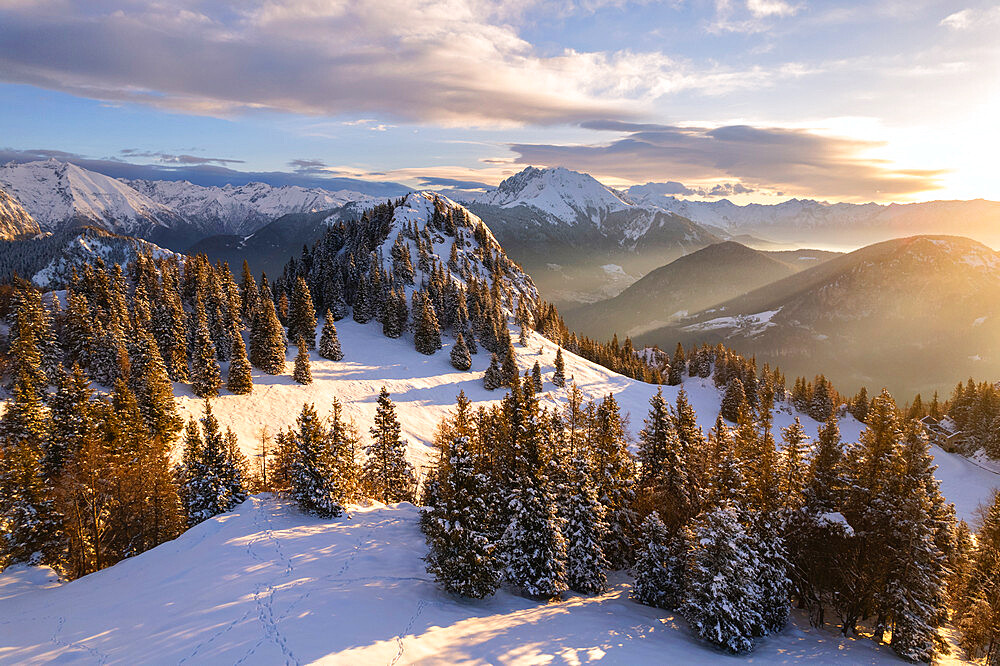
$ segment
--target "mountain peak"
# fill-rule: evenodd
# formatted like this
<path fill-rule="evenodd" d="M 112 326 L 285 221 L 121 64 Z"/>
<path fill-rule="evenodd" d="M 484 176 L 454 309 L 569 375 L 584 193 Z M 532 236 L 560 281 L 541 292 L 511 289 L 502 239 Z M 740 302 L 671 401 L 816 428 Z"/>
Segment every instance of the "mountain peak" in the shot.
<path fill-rule="evenodd" d="M 537 209 L 567 224 L 573 225 L 581 221 L 597 223 L 608 213 L 629 208 L 633 204 L 624 195 L 602 184 L 591 175 L 570 170 L 563 167 L 539 168 L 530 166 L 502 181 L 498 187 L 482 194 L 474 201 L 479 204 L 508 208 L 525 206 Z"/>

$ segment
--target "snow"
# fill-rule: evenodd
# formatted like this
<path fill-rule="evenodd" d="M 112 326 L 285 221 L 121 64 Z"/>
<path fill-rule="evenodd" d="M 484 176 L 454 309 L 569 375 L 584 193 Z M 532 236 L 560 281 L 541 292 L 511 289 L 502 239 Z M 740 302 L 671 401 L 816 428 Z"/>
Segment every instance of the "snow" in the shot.
<path fill-rule="evenodd" d="M 550 215 L 565 224 L 573 226 L 582 218 L 598 225 L 607 213 L 631 208 L 632 204 L 620 193 L 600 183 L 590 175 L 568 170 L 562 167 L 542 169 L 529 167 L 503 181 L 498 187 L 475 197 L 477 203 L 508 208 L 523 206 L 531 207 Z"/>
<path fill-rule="evenodd" d="M 973 325 L 974 326 L 978 326 L 984 323 L 988 318 L 988 316 L 982 316 L 974 320 Z"/>
<path fill-rule="evenodd" d="M 348 516 L 327 521 L 302 515 L 287 502 L 263 495 L 253 497 L 233 511 L 196 526 L 178 539 L 105 570 L 55 588 L 44 588 L 0 599 L 0 661 L 7 663 L 67 662 L 80 663 L 197 663 L 260 664 L 321 662 L 331 664 L 539 664 L 734 663 L 733 658 L 699 644 L 679 617 L 629 601 L 630 579 L 613 575 L 611 591 L 592 597 L 569 595 L 563 603 L 536 603 L 503 591 L 484 601 L 461 600 L 441 592 L 423 568 L 424 540 L 418 529 L 418 510 L 411 505 L 352 507 Z M 803 617 L 796 614 L 785 632 L 761 640 L 752 660 L 763 663 L 784 662 L 898 663 L 889 650 L 862 639 L 844 639 L 833 631 L 810 628 Z"/>
<path fill-rule="evenodd" d="M 151 199 L 170 208 L 184 217 L 213 225 L 219 233 L 244 234 L 254 231 L 268 222 L 285 214 L 312 212 L 337 208 L 354 201 L 377 201 L 372 197 L 348 190 L 330 191 L 319 188 L 308 188 L 297 186 L 274 186 L 258 182 L 238 186 L 208 187 L 195 185 L 186 181 L 162 181 L 137 180 L 128 182 L 131 186 Z"/>
<path fill-rule="evenodd" d="M 853 535 L 854 531 L 842 513 L 838 512 L 830 512 L 819 515 L 820 522 L 821 521 L 833 524 L 840 525 L 844 528 L 844 532 L 848 535 Z"/>
<path fill-rule="evenodd" d="M 39 225 L 42 231 L 55 231 L 70 220 L 83 220 L 119 233 L 129 233 L 151 225 L 173 226 L 178 218 L 170 209 L 140 193 L 119 180 L 67 163 L 51 159 L 26 163 L 10 163 L 0 167 L 0 184 L 24 206 Z"/>
<path fill-rule="evenodd" d="M 686 326 L 683 330 L 692 331 L 699 331 L 723 329 L 731 329 L 738 330 L 745 335 L 757 335 L 765 329 L 777 325 L 770 321 L 782 308 L 754 314 L 720 317 Z"/>
<path fill-rule="evenodd" d="M 108 265 L 116 263 L 124 266 L 133 260 L 141 253 L 147 253 L 156 260 L 180 255 L 138 238 L 115 236 L 90 229 L 82 231 L 76 236 L 68 240 L 59 250 L 58 254 L 47 265 L 32 276 L 32 282 L 42 288 L 61 285 L 69 278 L 72 268 L 80 268 L 87 263 L 92 264 L 99 258 Z"/>
<path fill-rule="evenodd" d="M 416 352 L 410 334 L 396 340 L 384 337 L 377 322 L 361 325 L 347 317 L 336 324 L 346 359 L 334 363 L 311 353 L 312 385 L 299 385 L 291 379 L 291 366 L 296 350 L 289 349 L 287 375 L 271 376 L 254 369 L 254 393 L 242 397 L 225 392 L 213 402 L 213 410 L 223 427 L 232 427 L 246 455 L 256 454 L 261 430 L 266 425 L 271 433 L 294 423 L 304 401 L 314 403 L 321 416 L 329 413 L 334 396 L 344 404 L 345 414 L 354 419 L 365 439 L 373 421 L 379 389 L 384 385 L 395 402 L 404 437 L 409 443 L 408 458 L 420 470 L 431 464 L 437 452 L 432 445 L 438 424 L 453 408 L 458 391 L 464 391 L 474 406 L 493 404 L 503 398 L 503 390 L 486 391 L 482 379 L 490 357 L 483 349 L 473 356 L 473 368 L 467 372 L 456 371 L 448 362 L 453 339 L 444 335 L 444 349 L 429 357 Z M 540 362 L 544 383 L 541 405 L 560 409 L 565 403 L 568 387 L 574 380 L 585 397 L 598 400 L 612 393 L 627 417 L 630 437 L 636 441 L 648 411 L 650 399 L 660 387 L 668 403 L 675 403 L 680 388 L 686 391 L 703 430 L 713 427 L 720 410 L 721 393 L 709 379 L 685 377 L 683 385 L 658 387 L 627 378 L 564 350 L 567 387 L 560 389 L 551 384 L 557 345 L 532 331 L 524 348 L 515 342 L 520 374 Z M 971 519 L 979 503 L 988 500 L 994 487 L 1000 487 L 1000 476 L 962 457 L 932 446 L 945 498 L 956 504 L 958 518 Z M 810 436 L 814 436 L 821 424 L 783 403 L 774 412 L 774 433 L 792 424 L 797 415 Z M 201 416 L 203 401 L 192 394 L 188 385 L 175 383 L 178 406 L 184 418 Z M 857 442 L 863 426 L 849 415 L 839 421 L 844 442 Z"/>
<path fill-rule="evenodd" d="M 608 264 L 600 266 L 607 275 L 615 277 L 628 278 L 628 276 L 620 265 L 614 264 Z"/>

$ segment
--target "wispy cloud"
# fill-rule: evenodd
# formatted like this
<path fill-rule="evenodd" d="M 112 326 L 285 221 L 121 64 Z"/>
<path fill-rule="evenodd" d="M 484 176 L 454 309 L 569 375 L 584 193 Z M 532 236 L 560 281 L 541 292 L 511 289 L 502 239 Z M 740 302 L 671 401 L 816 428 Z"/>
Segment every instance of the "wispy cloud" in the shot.
<path fill-rule="evenodd" d="M 585 145 L 511 144 L 519 163 L 542 165 L 559 165 L 608 177 L 643 182 L 654 176 L 664 180 L 701 181 L 735 177 L 736 183 L 715 190 L 703 189 L 696 194 L 707 196 L 735 194 L 738 187 L 857 200 L 887 200 L 939 188 L 940 170 L 899 169 L 883 161 L 864 156 L 878 143 L 821 134 L 808 130 L 740 125 L 699 127 L 623 123 L 619 121 L 584 122 L 587 128 L 622 132 L 623 136 L 608 143 Z"/>
<path fill-rule="evenodd" d="M 658 97 L 687 90 L 717 95 L 722 91 L 774 84 L 773 73 L 756 69 L 744 71 L 715 64 L 703 67 L 657 52 L 540 50 L 520 36 L 512 3 L 459 0 L 348 2 L 222 0 L 211 3 L 194 0 L 161 3 L 112 0 L 96 3 L 68 3 L 58 0 L 0 5 L 0 80 L 34 85 L 112 102 L 133 102 L 199 114 L 223 115 L 268 110 L 321 115 L 356 115 L 364 120 L 350 121 L 379 131 L 390 128 L 382 119 L 450 125 L 512 124 L 555 124 L 595 117 L 633 118 Z M 758 11 L 772 17 L 784 3 L 777 0 L 756 0 Z M 574 3 L 574 11 L 590 11 L 592 2 Z"/>
<path fill-rule="evenodd" d="M 165 164 L 196 165 L 215 164 L 219 165 L 232 164 L 241 164 L 246 161 L 237 159 L 196 156 L 187 154 L 176 154 L 159 151 L 147 151 L 136 149 L 123 149 L 119 153 L 128 159 L 145 158 L 149 158 Z"/>

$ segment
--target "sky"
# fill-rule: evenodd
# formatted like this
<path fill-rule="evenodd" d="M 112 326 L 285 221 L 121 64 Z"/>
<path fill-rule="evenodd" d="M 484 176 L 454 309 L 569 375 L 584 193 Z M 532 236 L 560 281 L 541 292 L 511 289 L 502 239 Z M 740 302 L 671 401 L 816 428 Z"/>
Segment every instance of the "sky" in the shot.
<path fill-rule="evenodd" d="M 355 179 L 441 189 L 474 190 L 496 184 L 526 166 L 561 166 L 587 172 L 615 188 L 652 182 L 665 191 L 689 198 L 774 203 L 794 197 L 839 201 L 899 202 L 1000 197 L 995 165 L 1000 143 L 1000 4 L 980 1 L 887 0 L 878 2 L 766 0 L 560 0 L 371 0 L 362 3 L 333 0 L 0 0 L 0 162 L 58 157 L 120 177 L 185 178 L 201 184 L 260 181 L 348 187 Z"/>

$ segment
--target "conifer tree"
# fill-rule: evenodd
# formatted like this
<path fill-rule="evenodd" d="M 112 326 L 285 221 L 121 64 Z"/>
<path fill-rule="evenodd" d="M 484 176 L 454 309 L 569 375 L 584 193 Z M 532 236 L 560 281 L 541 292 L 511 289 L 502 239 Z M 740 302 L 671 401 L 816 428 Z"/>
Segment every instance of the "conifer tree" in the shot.
<path fill-rule="evenodd" d="M 465 343 L 464 336 L 459 332 L 456 341 L 450 353 L 450 358 L 452 366 L 461 371 L 468 371 L 471 367 L 472 363 L 468 348 Z"/>
<path fill-rule="evenodd" d="M 496 354 L 494 352 L 491 356 L 490 364 L 484 374 L 484 387 L 488 390 L 495 390 L 503 385 L 503 378 Z"/>
<path fill-rule="evenodd" d="M 659 608 L 668 609 L 672 607 L 679 596 L 675 588 L 677 580 L 669 569 L 672 558 L 668 545 L 670 538 L 666 527 L 660 519 L 658 514 L 654 509 L 646 518 L 640 527 L 639 542 L 635 564 L 633 570 L 635 581 L 631 594 L 632 598 L 640 603 Z"/>
<path fill-rule="evenodd" d="M 50 402 L 51 429 L 45 447 L 42 467 L 44 476 L 48 483 L 55 486 L 66 465 L 82 447 L 85 441 L 92 436 L 95 425 L 90 415 L 90 402 L 92 395 L 89 381 L 80 366 L 74 362 L 71 372 L 62 374 L 57 383 L 57 389 Z"/>
<path fill-rule="evenodd" d="M 554 385 L 561 388 L 565 386 L 565 369 L 561 346 L 557 348 L 557 351 L 554 364 L 554 372 L 552 382 Z"/>
<path fill-rule="evenodd" d="M 307 343 L 300 335 L 297 342 L 298 352 L 295 361 L 293 373 L 293 379 L 300 384 L 308 384 L 312 383 L 312 379 L 308 348 Z"/>
<path fill-rule="evenodd" d="M 256 314 L 260 298 L 260 293 L 257 285 L 252 273 L 249 268 L 248 262 L 244 260 L 242 268 L 242 277 L 240 285 L 240 292 L 242 309 L 241 312 L 243 322 L 248 326 L 251 325 Z"/>
<path fill-rule="evenodd" d="M 227 380 L 227 389 L 231 392 L 238 395 L 250 394 L 253 390 L 252 369 L 246 350 L 242 335 L 238 331 L 233 337 Z"/>
<path fill-rule="evenodd" d="M 539 393 L 543 390 L 543 386 L 541 368 L 539 363 L 537 360 L 532 367 L 531 376 L 534 392 Z"/>
<path fill-rule="evenodd" d="M 323 358 L 335 361 L 339 361 L 344 358 L 333 317 L 330 311 L 327 309 L 324 320 L 324 324 L 321 335 L 319 347 L 319 355 Z"/>
<path fill-rule="evenodd" d="M 376 410 L 375 425 L 370 429 L 372 441 L 366 449 L 367 457 L 363 473 L 367 484 L 376 499 L 387 504 L 405 501 L 412 501 L 415 483 L 412 467 L 405 457 L 406 445 L 400 436 L 400 425 L 396 416 L 395 407 L 387 390 L 382 386 Z"/>
<path fill-rule="evenodd" d="M 758 606 L 757 586 L 753 583 L 759 567 L 752 544 L 732 507 L 723 504 L 702 514 L 694 527 L 691 552 L 686 578 L 686 592 L 682 613 L 700 638 L 729 652 L 736 654 L 750 652 L 754 646 L 753 638 L 754 628 L 762 624 Z"/>
<path fill-rule="evenodd" d="M 151 334 L 145 328 L 138 328 L 136 334 L 138 338 L 131 359 L 130 370 L 131 374 L 130 385 L 134 393 L 147 430 L 161 443 L 171 442 L 184 425 L 177 413 L 172 386 L 158 348 Z"/>
<path fill-rule="evenodd" d="M 399 338 L 406 327 L 409 311 L 407 306 L 405 292 L 402 288 L 395 287 L 390 289 L 385 302 L 382 321 L 383 325 L 383 334 L 388 337 L 393 338 Z"/>
<path fill-rule="evenodd" d="M 300 276 L 296 281 L 294 286 L 288 319 L 288 339 L 296 340 L 301 336 L 305 341 L 308 349 L 314 349 L 316 344 L 316 316 L 313 302 L 309 288 L 304 278 Z"/>
<path fill-rule="evenodd" d="M 678 343 L 670 365 L 668 376 L 667 384 L 673 386 L 682 384 L 686 363 L 685 355 L 682 344 Z"/>
<path fill-rule="evenodd" d="M 245 462 L 235 444 L 234 437 L 222 434 L 219 424 L 212 411 L 210 403 L 206 398 L 200 431 L 197 423 L 192 416 L 185 429 L 183 459 L 174 473 L 180 490 L 180 497 L 190 525 L 195 525 L 221 513 L 227 512 L 246 499 L 245 478 Z"/>
<path fill-rule="evenodd" d="M 416 350 L 424 355 L 431 355 L 442 348 L 440 328 L 436 314 L 430 296 L 422 293 L 414 306 L 415 319 L 414 324 L 414 339 Z"/>
<path fill-rule="evenodd" d="M 192 392 L 199 397 L 206 398 L 217 396 L 219 389 L 222 385 L 221 372 L 217 359 L 215 345 L 209 332 L 207 318 L 200 297 L 196 302 L 194 339 L 192 355 L 191 374 L 191 380 Z"/>
<path fill-rule="evenodd" d="M 500 371 L 503 381 L 503 386 L 510 386 L 518 376 L 518 368 L 516 358 L 516 354 L 509 334 L 504 327 L 504 334 L 503 338 L 505 345 L 500 360 Z"/>
<path fill-rule="evenodd" d="M 329 435 L 311 404 L 304 404 L 296 423 L 296 427 L 290 434 L 293 448 L 289 472 L 290 492 L 301 510 L 323 518 L 337 517 L 343 513 L 342 501 L 343 491 L 338 482 L 336 466 L 330 446 Z"/>
<path fill-rule="evenodd" d="M 567 583 L 570 589 L 585 594 L 595 594 L 607 590 L 607 579 L 605 571 L 609 566 L 603 552 L 603 545 L 607 537 L 606 510 L 599 500 L 596 487 L 590 475 L 586 459 L 582 451 L 578 451 L 571 463 L 570 481 L 572 489 L 567 508 L 567 520 L 565 530 L 567 567 Z"/>
<path fill-rule="evenodd" d="M 791 425 L 781 431 L 784 444 L 782 451 L 782 493 L 786 510 L 797 510 L 802 504 L 804 500 L 802 495 L 805 482 L 808 450 L 808 438 L 798 416 Z"/>
<path fill-rule="evenodd" d="M 468 436 L 457 436 L 442 456 L 442 464 L 436 475 L 435 503 L 424 522 L 428 542 L 427 569 L 448 592 L 472 598 L 483 598 L 494 593 L 499 583 L 499 564 L 488 530 L 491 520 L 491 511 L 487 502 L 489 495 L 489 478 L 479 468 L 482 464 L 478 459 Z"/>
<path fill-rule="evenodd" d="M 721 404 L 721 415 L 728 421 L 736 423 L 738 419 L 740 406 L 746 401 L 743 384 L 741 380 L 737 377 L 732 377 L 728 382 L 726 388 Z"/>
<path fill-rule="evenodd" d="M 819 429 L 816 450 L 809 463 L 809 467 L 806 477 L 806 484 L 803 490 L 806 506 L 815 512 L 824 513 L 836 510 L 843 502 L 844 482 L 842 471 L 843 452 L 836 415 L 832 415 L 828 421 Z"/>
<path fill-rule="evenodd" d="M 630 452 L 624 424 L 617 402 L 612 394 L 608 394 L 598 405 L 591 420 L 588 437 L 592 453 L 593 476 L 598 488 L 598 495 L 606 511 L 605 519 L 608 527 L 602 549 L 612 568 L 623 569 L 632 563 L 634 532 L 638 521 L 634 510 L 635 496 L 635 466 Z"/>
<path fill-rule="evenodd" d="M 274 304 L 266 290 L 262 287 L 260 294 L 260 301 L 252 323 L 250 338 L 250 360 L 253 365 L 266 373 L 274 375 L 281 374 L 285 371 L 285 367 L 287 348 L 284 332 L 275 312 Z"/>

